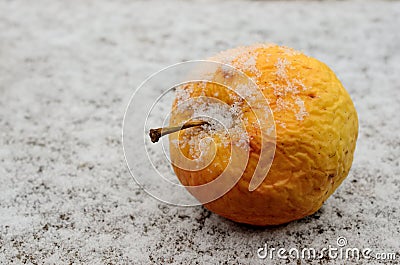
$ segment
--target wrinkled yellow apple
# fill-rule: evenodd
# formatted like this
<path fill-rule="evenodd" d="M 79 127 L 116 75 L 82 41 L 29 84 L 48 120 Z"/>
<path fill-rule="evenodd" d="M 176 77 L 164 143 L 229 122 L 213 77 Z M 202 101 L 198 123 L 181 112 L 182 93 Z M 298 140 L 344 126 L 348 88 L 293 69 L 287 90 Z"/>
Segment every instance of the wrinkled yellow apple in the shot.
<path fill-rule="evenodd" d="M 198 170 L 186 170 L 173 165 L 174 170 L 181 183 L 187 186 L 201 185 L 216 179 L 224 171 L 230 158 L 232 145 L 239 143 L 245 148 L 249 148 L 249 159 L 239 180 L 234 187 L 221 197 L 204 205 L 208 209 L 215 213 L 237 222 L 255 225 L 276 225 L 299 219 L 312 214 L 318 210 L 326 199 L 335 191 L 348 174 L 352 163 L 358 132 L 358 120 L 356 110 L 350 97 L 332 70 L 322 62 L 289 48 L 270 44 L 258 44 L 253 46 L 241 47 L 225 51 L 209 59 L 231 65 L 252 78 L 268 101 L 274 117 L 276 126 L 276 147 L 275 154 L 270 170 L 261 185 L 254 191 L 249 191 L 249 183 L 255 168 L 259 162 L 260 148 L 260 136 L 259 129 L 254 121 L 255 117 L 233 93 L 222 86 L 209 83 L 197 83 L 184 86 L 179 90 L 174 105 L 176 107 L 183 95 L 188 98 L 200 95 L 217 99 L 236 108 L 242 108 L 246 131 L 249 137 L 247 142 L 239 137 L 228 139 L 216 129 L 210 134 L 205 127 L 191 128 L 170 135 L 170 153 L 172 161 L 178 158 L 178 151 L 190 160 L 197 159 L 201 156 L 200 149 L 210 144 L 202 138 L 207 136 L 213 140 L 215 148 L 211 148 L 215 155 L 211 163 Z M 170 125 L 179 125 L 184 123 L 187 118 L 177 112 L 172 112 Z M 225 110 L 217 109 L 217 114 Z M 193 194 L 198 198 L 202 194 Z M 234 130 L 236 125 L 231 125 Z"/>

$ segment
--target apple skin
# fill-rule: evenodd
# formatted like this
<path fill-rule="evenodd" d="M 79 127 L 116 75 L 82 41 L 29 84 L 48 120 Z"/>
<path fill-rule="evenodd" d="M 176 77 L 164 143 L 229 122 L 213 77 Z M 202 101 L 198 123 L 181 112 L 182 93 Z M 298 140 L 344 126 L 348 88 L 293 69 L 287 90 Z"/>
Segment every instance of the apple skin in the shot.
<path fill-rule="evenodd" d="M 249 159 L 244 172 L 237 172 L 242 175 L 235 186 L 220 198 L 204 204 L 204 207 L 217 214 L 237 222 L 261 226 L 283 224 L 315 213 L 347 176 L 352 164 L 358 133 L 358 121 L 356 109 L 349 95 L 332 70 L 322 62 L 288 48 L 275 45 L 262 44 L 233 49 L 221 53 L 209 59 L 215 61 L 229 64 L 242 71 L 254 80 L 268 101 L 276 123 L 276 148 L 274 158 L 268 174 L 260 186 L 255 191 L 249 191 L 249 182 L 259 161 L 261 138 L 260 129 L 256 126 L 254 112 L 243 111 L 247 119 L 246 128 L 249 138 Z M 216 155 L 207 167 L 196 171 L 183 169 L 173 165 L 174 170 L 181 183 L 186 186 L 195 186 L 207 183 L 217 178 L 225 169 L 231 153 L 232 141 L 226 146 L 219 135 L 213 135 Z M 185 142 L 199 137 L 203 128 L 192 128 L 170 136 L 170 140 L 178 140 L 181 145 L 170 144 L 170 154 L 172 161 L 179 159 L 178 151 L 191 160 L 196 157 Z M 191 97 L 202 95 L 216 98 L 231 105 L 236 102 L 230 91 L 212 84 L 202 85 L 195 84 L 190 93 Z M 172 112 L 170 123 L 175 125 L 184 123 L 184 117 L 178 113 Z M 200 197 L 198 193 L 193 196 Z"/>

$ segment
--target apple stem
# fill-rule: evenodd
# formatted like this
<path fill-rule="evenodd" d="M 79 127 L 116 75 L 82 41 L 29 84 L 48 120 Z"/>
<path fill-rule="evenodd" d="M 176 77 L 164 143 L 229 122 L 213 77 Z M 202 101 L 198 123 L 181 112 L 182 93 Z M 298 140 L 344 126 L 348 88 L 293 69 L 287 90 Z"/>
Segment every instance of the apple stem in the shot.
<path fill-rule="evenodd" d="M 204 125 L 208 124 L 209 126 L 209 123 L 205 121 L 193 120 L 195 121 L 190 121 L 186 123 L 181 126 L 173 126 L 161 128 L 154 129 L 150 129 L 149 135 L 152 142 L 154 143 L 158 142 L 161 137 L 175 132 L 193 127 L 201 126 Z"/>

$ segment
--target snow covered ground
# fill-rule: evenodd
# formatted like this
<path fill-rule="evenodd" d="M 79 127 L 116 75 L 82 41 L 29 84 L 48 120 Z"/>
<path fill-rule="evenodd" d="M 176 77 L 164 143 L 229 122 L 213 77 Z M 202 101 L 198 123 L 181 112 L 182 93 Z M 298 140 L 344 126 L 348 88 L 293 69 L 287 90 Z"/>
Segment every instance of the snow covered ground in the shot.
<path fill-rule="evenodd" d="M 347 237 L 348 247 L 371 248 L 373 252 L 395 252 L 400 263 L 400 157 L 399 116 L 400 110 L 400 1 L 309 2 L 231 1 L 52 1 L 0 1 L 0 262 L 65 264 L 76 263 L 123 263 L 144 264 L 187 263 L 265 264 L 270 261 L 257 259 L 257 249 L 267 242 L 270 247 L 298 248 L 335 246 L 338 236 Z M 132 179 L 125 164 L 121 144 L 121 124 L 125 108 L 133 91 L 147 76 L 168 65 L 190 59 L 202 59 L 227 48 L 264 41 L 282 44 L 298 49 L 327 63 L 338 75 L 354 100 L 359 115 L 360 130 L 353 168 L 344 183 L 316 214 L 305 219 L 277 227 L 257 228 L 236 224 L 211 213 L 201 207 L 180 208 L 163 204 L 141 191 Z M 324 258 L 314 264 L 335 264 L 336 260 Z M 354 263 L 367 263 L 365 259 Z"/>

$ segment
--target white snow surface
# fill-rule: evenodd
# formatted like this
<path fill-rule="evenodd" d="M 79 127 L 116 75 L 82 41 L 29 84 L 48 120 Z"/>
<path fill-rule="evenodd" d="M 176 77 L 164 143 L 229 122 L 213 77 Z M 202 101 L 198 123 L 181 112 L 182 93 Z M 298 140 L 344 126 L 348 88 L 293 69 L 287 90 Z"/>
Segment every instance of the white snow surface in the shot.
<path fill-rule="evenodd" d="M 349 247 L 370 248 L 375 252 L 396 252 L 400 262 L 400 133 L 399 115 L 400 111 L 400 1 L 301 2 L 259 1 L 48 1 L 0 1 L 0 263 L 67 264 L 152 264 L 265 264 L 270 261 L 257 259 L 257 249 L 267 243 L 273 247 L 311 247 L 320 248 L 335 244 L 339 236 L 347 237 Z M 307 218 L 276 227 L 258 228 L 235 223 L 213 214 L 201 207 L 175 207 L 161 203 L 142 191 L 132 178 L 125 164 L 121 141 L 121 130 L 124 111 L 134 90 L 147 76 L 168 65 L 186 60 L 207 58 L 222 50 L 258 42 L 272 42 L 295 48 L 328 64 L 336 73 L 351 95 L 359 114 L 360 130 L 353 166 L 349 176 L 318 212 Z M 324 259 L 311 262 L 315 264 L 337 264 L 337 260 Z M 367 260 L 345 262 L 345 264 L 366 264 Z M 300 263 L 275 259 L 275 263 Z"/>

